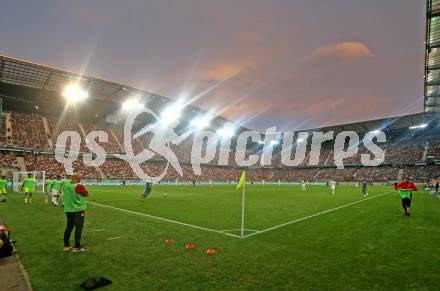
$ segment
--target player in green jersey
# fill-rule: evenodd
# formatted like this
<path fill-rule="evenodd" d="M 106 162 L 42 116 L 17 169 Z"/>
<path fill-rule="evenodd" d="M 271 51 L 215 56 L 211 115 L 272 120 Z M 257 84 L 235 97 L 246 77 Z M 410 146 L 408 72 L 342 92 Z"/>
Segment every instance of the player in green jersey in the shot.
<path fill-rule="evenodd" d="M 70 182 L 70 178 L 66 175 L 65 176 L 62 180 L 62 182 L 60 194 L 59 200 L 60 200 L 62 205 L 64 205 L 64 186 L 68 183 Z"/>
<path fill-rule="evenodd" d="M 53 175 L 51 175 L 49 179 L 50 180 L 46 180 L 45 189 L 45 203 L 48 204 L 49 196 L 50 198 L 51 194 L 52 186 L 55 180 Z"/>
<path fill-rule="evenodd" d="M 52 198 L 52 205 L 57 206 L 59 201 L 60 192 L 62 187 L 62 181 L 61 176 L 58 175 L 56 180 L 54 180 L 54 181 L 51 188 Z"/>
<path fill-rule="evenodd" d="M 21 188 L 24 193 L 25 197 L 24 202 L 25 204 L 30 203 L 32 203 L 32 193 L 35 191 L 36 187 L 36 180 L 32 175 L 32 173 L 28 173 L 28 177 L 24 178 L 23 181 Z"/>
<path fill-rule="evenodd" d="M 3 175 L 0 180 L 0 202 L 6 202 L 7 200 L 6 194 L 7 192 L 7 181 L 6 176 Z"/>
<path fill-rule="evenodd" d="M 66 215 L 67 220 L 66 227 L 64 234 L 64 251 L 68 251 L 71 249 L 70 240 L 71 233 L 75 228 L 75 244 L 72 252 L 82 252 L 86 250 L 81 244 L 81 240 L 82 230 L 84 225 L 85 213 L 84 213 L 87 208 L 87 205 L 85 199 L 88 195 L 88 192 L 82 184 L 80 184 L 81 180 L 81 176 L 77 174 L 72 176 L 72 179 L 67 182 L 64 186 L 65 203 L 64 208 Z"/>

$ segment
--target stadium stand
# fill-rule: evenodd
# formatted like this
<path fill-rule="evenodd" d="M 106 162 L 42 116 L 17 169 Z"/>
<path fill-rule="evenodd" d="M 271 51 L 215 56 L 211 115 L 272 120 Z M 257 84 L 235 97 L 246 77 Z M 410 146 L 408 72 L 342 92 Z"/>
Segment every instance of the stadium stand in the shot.
<path fill-rule="evenodd" d="M 425 159 L 438 160 L 440 156 L 440 139 L 432 139 L 426 147 L 426 140 L 422 140 L 408 143 L 388 143 L 382 146 L 386 152 L 385 166 L 377 167 L 363 167 L 360 162 L 361 154 L 369 152 L 361 145 L 357 155 L 346 159 L 345 163 L 348 167 L 343 170 L 339 170 L 334 167 L 332 144 L 322 149 L 318 167 L 308 167 L 308 156 L 298 168 L 293 169 L 280 165 L 280 152 L 275 153 L 273 159 L 273 166 L 268 168 L 254 168 L 249 171 L 250 181 L 296 181 L 300 180 L 315 181 L 323 181 L 332 180 L 350 182 L 364 180 L 380 182 L 393 181 L 398 178 L 399 169 L 403 169 L 403 174 L 424 181 L 440 176 L 440 167 L 436 165 L 414 165 L 418 162 L 424 162 L 423 153 L 427 150 Z M 56 141 L 56 135 L 65 130 L 74 130 L 82 133 L 82 137 L 93 130 L 104 130 L 109 136 L 108 142 L 100 144 L 110 155 L 103 165 L 99 167 L 104 177 L 94 168 L 85 166 L 80 160 L 74 162 L 74 169 L 88 179 L 138 179 L 128 164 L 121 160 L 112 158 L 111 154 L 122 152 L 123 135 L 122 130 L 113 126 L 99 125 L 86 122 L 63 122 L 59 123 L 52 117 L 47 117 L 52 135 L 46 135 L 43 122 L 43 116 L 32 113 L 14 112 L 3 112 L 3 120 L 7 115 L 11 116 L 12 139 L 7 140 L 4 133 L 0 144 L 6 148 L 17 148 L 26 151 L 24 158 L 27 171 L 44 170 L 48 175 L 55 174 L 65 175 L 63 165 L 55 160 L 53 155 L 38 152 L 51 150 L 47 140 L 51 138 Z M 172 148 L 178 158 L 183 163 L 184 177 L 180 176 L 173 168 L 169 168 L 164 180 L 198 180 L 233 181 L 237 179 L 241 170 L 234 163 L 235 152 L 231 151 L 229 159 L 229 166 L 203 165 L 201 176 L 195 176 L 190 166 L 185 164 L 190 162 L 191 142 L 185 142 L 178 146 L 173 145 Z M 156 176 L 160 174 L 166 165 L 164 160 L 155 155 L 154 162 L 145 162 L 142 166 L 146 173 L 152 176 Z M 0 168 L 19 169 L 13 153 L 4 150 L 1 154 Z M 150 141 L 149 135 L 137 138 L 133 144 L 135 152 L 140 152 Z M 83 140 L 81 147 L 82 152 L 88 152 Z M 218 156 L 212 163 L 213 165 L 218 161 Z"/>
<path fill-rule="evenodd" d="M 17 112 L 11 112 L 11 120 L 12 126 L 11 130 L 12 134 L 12 143 L 20 147 L 32 148 L 37 149 L 44 149 L 48 148 L 47 136 L 44 130 L 43 122 L 41 116 L 32 113 L 28 114 Z"/>
<path fill-rule="evenodd" d="M 15 155 L 4 152 L 0 152 L 0 168 L 7 169 L 11 169 L 18 170 L 19 168 L 16 162 L 16 158 Z"/>

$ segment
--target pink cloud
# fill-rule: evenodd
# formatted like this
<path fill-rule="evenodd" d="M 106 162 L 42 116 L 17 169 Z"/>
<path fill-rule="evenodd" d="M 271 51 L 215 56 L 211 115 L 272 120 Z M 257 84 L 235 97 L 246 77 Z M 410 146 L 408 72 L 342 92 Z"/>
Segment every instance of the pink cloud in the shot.
<path fill-rule="evenodd" d="M 239 74 L 244 69 L 244 65 L 237 63 L 220 62 L 211 65 L 199 71 L 197 75 L 200 80 L 207 81 L 220 81 L 228 79 L 233 77 Z"/>
<path fill-rule="evenodd" d="M 308 55 L 303 59 L 302 65 L 306 67 L 311 67 L 344 62 L 351 62 L 372 57 L 373 55 L 370 49 L 367 45 L 361 42 L 343 42 L 341 43 L 331 44 L 318 48 L 314 50 Z"/>

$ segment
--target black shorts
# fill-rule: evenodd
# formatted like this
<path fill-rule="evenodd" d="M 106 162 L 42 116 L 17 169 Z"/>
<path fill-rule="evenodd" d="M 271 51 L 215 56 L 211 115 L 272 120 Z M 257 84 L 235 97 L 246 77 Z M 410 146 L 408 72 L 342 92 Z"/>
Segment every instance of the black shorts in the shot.
<path fill-rule="evenodd" d="M 409 198 L 402 198 L 402 206 L 405 208 L 407 208 L 411 206 L 411 199 Z"/>

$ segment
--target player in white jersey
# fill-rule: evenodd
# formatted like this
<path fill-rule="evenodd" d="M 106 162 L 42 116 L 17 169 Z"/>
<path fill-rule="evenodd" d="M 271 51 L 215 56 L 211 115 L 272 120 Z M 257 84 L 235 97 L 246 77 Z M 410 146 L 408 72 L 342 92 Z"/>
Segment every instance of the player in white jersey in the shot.
<path fill-rule="evenodd" d="M 336 186 L 336 182 L 331 180 L 330 182 L 329 180 L 329 185 L 331 189 L 333 195 L 334 193 L 335 195 Z"/>
<path fill-rule="evenodd" d="M 301 182 L 301 186 L 302 192 L 305 192 L 306 190 L 306 181 L 302 180 Z"/>

